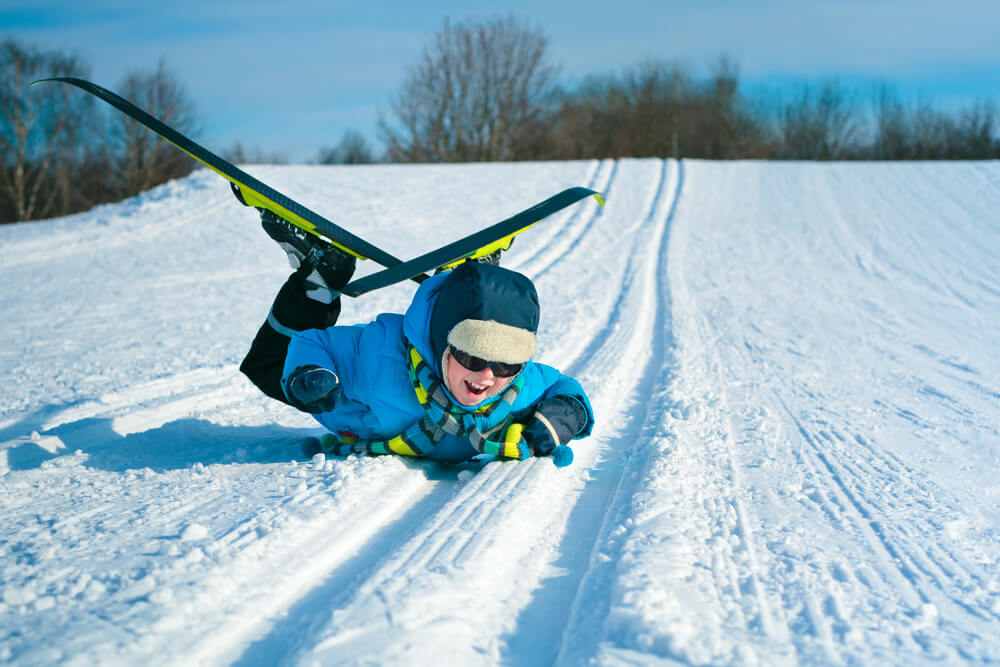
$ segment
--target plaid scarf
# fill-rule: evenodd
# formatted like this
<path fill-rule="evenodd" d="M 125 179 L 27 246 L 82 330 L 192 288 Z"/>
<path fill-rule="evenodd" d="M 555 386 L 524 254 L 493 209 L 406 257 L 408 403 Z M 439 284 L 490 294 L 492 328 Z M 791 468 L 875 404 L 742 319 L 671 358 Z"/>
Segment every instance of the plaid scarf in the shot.
<path fill-rule="evenodd" d="M 417 399 L 425 411 L 423 417 L 401 434 L 385 440 L 360 441 L 344 435 L 326 434 L 320 439 L 324 451 L 335 456 L 346 456 L 350 454 L 373 455 L 391 454 L 420 457 L 428 456 L 437 444 L 448 435 L 468 437 L 470 443 L 477 452 L 503 458 L 523 459 L 530 456 L 530 450 L 521 434 L 523 426 L 513 422 L 513 405 L 521 390 L 524 379 L 520 376 L 508 385 L 496 400 L 471 412 L 452 404 L 443 383 L 409 341 L 405 341 L 410 362 L 409 374 Z"/>

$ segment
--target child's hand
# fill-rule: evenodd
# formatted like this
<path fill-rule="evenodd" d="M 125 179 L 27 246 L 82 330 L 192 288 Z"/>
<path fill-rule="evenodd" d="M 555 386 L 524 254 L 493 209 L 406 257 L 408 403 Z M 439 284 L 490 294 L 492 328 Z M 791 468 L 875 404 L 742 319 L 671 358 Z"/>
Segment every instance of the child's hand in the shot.
<path fill-rule="evenodd" d="M 341 391 L 338 377 L 333 371 L 313 365 L 306 365 L 298 368 L 289 375 L 285 382 L 285 392 L 291 403 L 297 408 L 306 412 L 316 414 L 333 410 Z"/>
<path fill-rule="evenodd" d="M 564 446 L 578 434 L 586 424 L 587 416 L 585 409 L 577 399 L 567 396 L 557 396 L 541 402 L 537 405 L 534 414 L 526 420 L 523 435 L 536 457 L 550 455 L 557 447 Z"/>

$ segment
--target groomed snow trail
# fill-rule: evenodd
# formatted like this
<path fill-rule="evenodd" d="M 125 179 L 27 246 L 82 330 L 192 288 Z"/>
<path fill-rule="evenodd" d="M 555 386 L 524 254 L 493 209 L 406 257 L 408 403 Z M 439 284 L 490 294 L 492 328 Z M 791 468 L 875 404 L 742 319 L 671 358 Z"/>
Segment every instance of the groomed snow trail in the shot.
<path fill-rule="evenodd" d="M 404 258 L 506 216 L 567 186 L 585 184 L 607 193 L 605 209 L 588 201 L 558 214 L 517 241 L 503 263 L 534 278 L 543 301 L 539 358 L 581 379 L 594 404 L 599 426 L 564 470 L 543 459 L 462 469 L 415 465 L 394 458 L 295 461 L 301 437 L 319 432 L 309 417 L 264 398 L 236 370 L 286 271 L 281 255 L 215 175 L 203 171 L 124 203 L 55 221 L 0 227 L 0 338 L 0 455 L 0 660 L 23 664 L 675 664 L 988 662 L 1000 660 L 1000 383 L 1000 223 L 1000 168 L 995 163 L 839 165 L 609 160 L 499 165 L 251 168 L 257 176 Z M 344 324 L 403 309 L 414 288 L 404 284 L 345 304 Z"/>

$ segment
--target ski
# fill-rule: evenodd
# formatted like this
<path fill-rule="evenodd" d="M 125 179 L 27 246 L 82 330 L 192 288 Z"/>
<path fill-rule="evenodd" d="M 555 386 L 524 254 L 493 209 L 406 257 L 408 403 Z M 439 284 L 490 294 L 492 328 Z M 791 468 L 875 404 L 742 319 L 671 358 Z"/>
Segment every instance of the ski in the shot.
<path fill-rule="evenodd" d="M 386 267 L 397 265 L 401 260 L 368 242 L 260 181 L 167 125 L 120 96 L 94 83 L 75 77 L 55 77 L 36 81 L 32 85 L 50 81 L 67 83 L 96 96 L 154 132 L 199 162 L 216 172 L 231 183 L 240 200 L 248 206 L 263 207 L 310 233 L 325 239 L 334 245 L 361 259 L 370 259 Z M 414 279 L 418 282 L 427 277 L 414 275 Z"/>
<path fill-rule="evenodd" d="M 470 235 L 410 260 L 354 280 L 342 289 L 342 293 L 353 297 L 403 281 L 436 269 L 448 269 L 460 262 L 499 250 L 506 250 L 516 235 L 535 225 L 543 219 L 589 196 L 594 196 L 598 203 L 604 205 L 601 193 L 585 187 L 574 187 L 565 190 L 511 217 Z"/>

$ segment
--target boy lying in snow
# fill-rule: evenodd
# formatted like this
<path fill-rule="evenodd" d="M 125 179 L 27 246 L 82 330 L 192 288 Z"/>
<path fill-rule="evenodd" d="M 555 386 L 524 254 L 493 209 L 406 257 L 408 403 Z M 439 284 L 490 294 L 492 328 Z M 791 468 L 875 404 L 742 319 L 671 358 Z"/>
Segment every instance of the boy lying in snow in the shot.
<path fill-rule="evenodd" d="M 521 274 L 488 263 L 469 262 L 422 282 L 405 314 L 383 314 L 367 325 L 334 327 L 342 307 L 338 291 L 352 278 L 356 259 L 265 210 L 261 214 L 264 229 L 285 251 L 296 270 L 282 286 L 240 369 L 267 395 L 310 413 L 330 431 L 316 450 L 339 456 L 355 453 L 418 456 L 455 464 L 482 454 L 515 459 L 549 455 L 560 467 L 573 461 L 568 441 L 588 436 L 595 421 L 590 403 L 579 383 L 553 368 L 532 361 L 539 318 L 538 297 L 533 283 Z"/>

